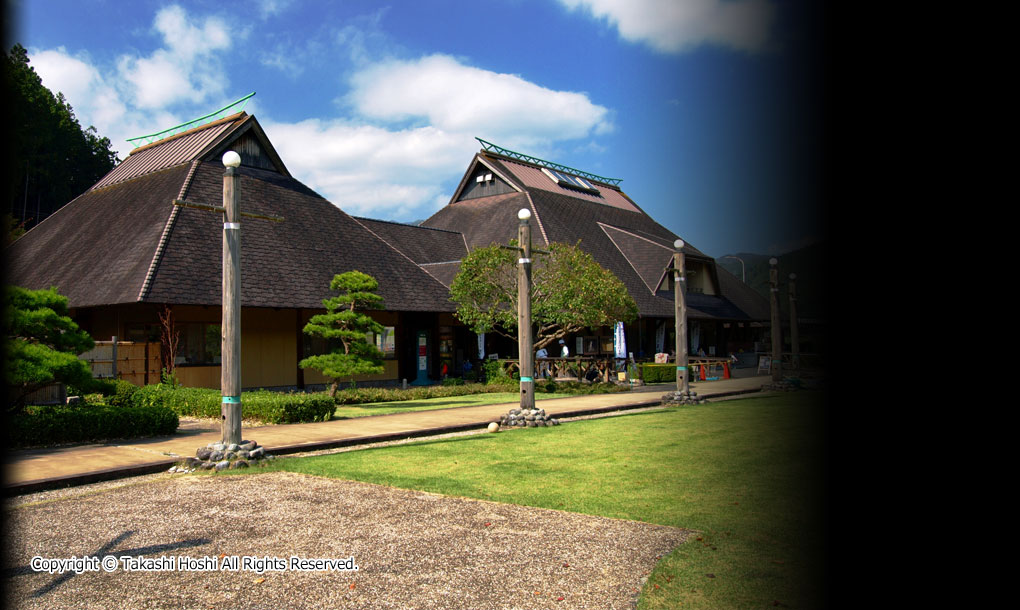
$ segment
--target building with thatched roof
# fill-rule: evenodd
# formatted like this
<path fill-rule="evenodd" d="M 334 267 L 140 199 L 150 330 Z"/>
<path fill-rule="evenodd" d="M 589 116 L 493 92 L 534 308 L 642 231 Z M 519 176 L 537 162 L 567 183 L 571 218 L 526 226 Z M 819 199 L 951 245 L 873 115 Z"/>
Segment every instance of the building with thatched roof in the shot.
<path fill-rule="evenodd" d="M 99 182 L 21 237 L 7 249 L 7 282 L 32 289 L 55 287 L 69 299 L 75 320 L 97 340 L 159 341 L 161 312 L 172 312 L 180 342 L 175 359 L 178 377 L 185 385 L 218 387 L 222 265 L 222 215 L 199 208 L 222 203 L 224 153 L 230 149 L 240 154 L 240 199 L 243 214 L 241 239 L 242 381 L 244 387 L 305 387 L 326 382 L 316 371 L 299 369 L 298 361 L 326 347 L 301 332 L 311 316 L 322 311 L 332 276 L 354 269 L 376 277 L 386 310 L 370 312 L 387 330 L 375 339 L 386 355 L 385 373 L 361 380 L 379 382 L 422 381 L 460 372 L 463 361 L 478 358 L 478 338 L 456 320 L 448 289 L 464 256 L 474 247 L 508 243 L 516 234 L 518 209 L 531 209 L 536 247 L 555 242 L 578 244 L 622 281 L 638 305 L 640 319 L 626 328 L 628 349 L 639 358 L 670 349 L 674 310 L 671 267 L 675 234 L 653 221 L 614 181 L 502 149 L 483 141 L 447 206 L 418 226 L 350 216 L 293 177 L 253 116 L 239 112 L 158 137 L 139 147 Z M 752 349 L 761 322 L 768 319 L 767 302 L 693 246 L 686 245 L 691 348 L 719 354 Z M 570 340 L 575 354 L 611 355 L 613 329 L 599 329 Z M 516 358 L 516 348 L 491 337 L 485 351 Z"/>
<path fill-rule="evenodd" d="M 245 387 L 299 387 L 325 381 L 315 371 L 299 369 L 298 361 L 321 347 L 301 331 L 311 315 L 322 311 L 333 275 L 355 269 L 377 278 L 386 309 L 372 314 L 387 330 L 377 341 L 387 354 L 386 372 L 369 380 L 415 379 L 417 358 L 416 337 L 420 331 L 436 336 L 439 324 L 452 325 L 454 307 L 443 284 L 363 224 L 293 178 L 254 117 L 240 112 L 137 148 L 103 179 L 17 240 L 7 250 L 7 282 L 32 289 L 55 287 L 68 298 L 76 321 L 96 339 L 151 340 L 160 337 L 158 314 L 166 307 L 171 308 L 180 337 L 177 374 L 185 385 L 219 387 L 219 336 L 222 271 L 222 215 L 173 203 L 221 205 L 224 169 L 220 158 L 229 149 L 241 155 L 240 203 L 244 213 L 284 218 L 282 223 L 244 217 L 241 240 L 242 378 Z"/>
<path fill-rule="evenodd" d="M 462 233 L 468 248 L 505 244 L 516 238 L 518 209 L 530 209 L 533 241 L 537 249 L 554 242 L 577 244 L 621 280 L 638 306 L 639 320 L 627 327 L 627 348 L 639 358 L 673 349 L 672 334 L 675 310 L 672 279 L 674 243 L 678 236 L 653 220 L 619 187 L 620 182 L 518 153 L 481 140 L 482 148 L 473 158 L 449 204 L 425 221 L 422 226 Z M 690 350 L 725 356 L 731 352 L 753 350 L 755 341 L 761 337 L 761 323 L 769 318 L 768 302 L 684 239 Z M 570 346 L 573 353 L 592 355 L 612 353 L 611 329 L 602 329 L 586 337 L 575 337 Z M 446 278 L 456 274 L 452 264 L 443 270 Z"/>

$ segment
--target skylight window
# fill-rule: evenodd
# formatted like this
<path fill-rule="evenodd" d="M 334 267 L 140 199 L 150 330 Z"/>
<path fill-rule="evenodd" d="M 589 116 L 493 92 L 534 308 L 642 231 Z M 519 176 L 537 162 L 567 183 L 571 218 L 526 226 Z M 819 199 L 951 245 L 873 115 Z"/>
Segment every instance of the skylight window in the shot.
<path fill-rule="evenodd" d="M 598 195 L 599 191 L 589 181 L 584 178 L 549 168 L 542 168 L 542 171 L 554 182 L 562 186 Z"/>

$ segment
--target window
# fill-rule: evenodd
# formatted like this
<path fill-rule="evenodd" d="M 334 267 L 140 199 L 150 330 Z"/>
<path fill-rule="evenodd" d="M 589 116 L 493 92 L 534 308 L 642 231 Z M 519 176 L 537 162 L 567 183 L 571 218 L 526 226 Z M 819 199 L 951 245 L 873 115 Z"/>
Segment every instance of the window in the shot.
<path fill-rule="evenodd" d="M 598 195 L 599 191 L 589 181 L 583 178 L 556 170 L 548 168 L 542 168 L 542 171 L 554 182 L 562 186 Z"/>
<path fill-rule="evenodd" d="M 216 365 L 221 363 L 221 328 L 220 324 L 186 322 L 176 324 L 176 329 L 179 333 L 180 341 L 176 361 L 176 365 Z"/>
<path fill-rule="evenodd" d="M 370 343 L 374 343 L 377 348 L 382 352 L 385 358 L 392 358 L 396 356 L 395 343 L 395 327 L 385 327 L 381 333 L 367 333 L 367 337 Z"/>
<path fill-rule="evenodd" d="M 338 340 L 327 340 L 319 336 L 304 335 L 302 340 L 303 348 L 303 357 L 325 354 L 337 349 L 342 349 L 342 343 Z M 389 326 L 384 328 L 382 332 L 377 334 L 372 332 L 366 333 L 366 338 L 369 343 L 375 345 L 383 354 L 384 358 L 396 358 L 395 339 L 395 327 Z"/>

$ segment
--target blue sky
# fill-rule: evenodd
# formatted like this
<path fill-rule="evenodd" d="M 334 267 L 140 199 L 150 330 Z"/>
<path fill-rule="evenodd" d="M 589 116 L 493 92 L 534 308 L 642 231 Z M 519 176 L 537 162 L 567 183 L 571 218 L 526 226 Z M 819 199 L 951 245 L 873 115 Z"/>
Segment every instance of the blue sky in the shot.
<path fill-rule="evenodd" d="M 279 0 L 158 2 L 146 0 L 27 0 L 13 3 L 11 43 L 22 43 L 46 86 L 65 95 L 83 126 L 94 125 L 123 159 L 132 148 L 125 139 L 159 131 L 213 111 L 255 91 L 245 110 L 256 116 L 293 175 L 352 215 L 408 222 L 424 219 L 446 204 L 480 144 L 473 138 L 622 181 L 621 188 L 655 219 L 712 257 L 740 251 L 779 254 L 821 239 L 818 101 L 809 70 L 819 59 L 809 0 L 494 0 L 342 1 Z"/>

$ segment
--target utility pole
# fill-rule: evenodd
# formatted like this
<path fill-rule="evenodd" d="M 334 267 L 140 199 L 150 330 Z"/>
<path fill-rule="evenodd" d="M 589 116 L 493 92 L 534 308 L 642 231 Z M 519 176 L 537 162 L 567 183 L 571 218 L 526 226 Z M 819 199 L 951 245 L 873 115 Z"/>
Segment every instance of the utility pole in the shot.
<path fill-rule="evenodd" d="M 239 176 L 236 169 L 240 164 L 241 158 L 235 151 L 228 151 L 223 158 L 225 169 L 223 180 L 223 205 L 224 209 L 223 244 L 221 367 L 221 390 L 222 442 L 228 445 L 241 443 L 241 308 L 240 282 L 241 278 L 240 237 Z"/>
<path fill-rule="evenodd" d="M 531 214 L 529 209 L 523 207 L 518 213 L 519 222 L 518 231 L 518 243 L 521 254 L 518 260 L 518 332 L 520 375 L 520 409 L 535 409 L 534 385 L 534 360 L 531 315 L 531 258 L 532 254 L 531 233 L 529 221 Z"/>
<path fill-rule="evenodd" d="M 789 277 L 790 281 L 789 286 L 790 316 L 792 357 L 792 366 L 795 370 L 799 370 L 800 366 L 799 341 L 799 332 L 797 318 L 796 277 L 796 274 L 791 273 Z"/>
<path fill-rule="evenodd" d="M 178 200 L 173 201 L 174 205 L 222 213 L 223 217 L 221 352 L 221 412 L 222 442 L 226 445 L 236 445 L 241 443 L 242 404 L 241 406 L 241 277 L 240 216 L 276 221 L 284 221 L 280 217 L 250 213 L 240 211 L 239 196 L 240 175 L 236 172 L 242 160 L 237 152 L 230 150 L 223 155 L 222 161 L 224 166 L 222 207 Z"/>
<path fill-rule="evenodd" d="M 771 332 L 771 344 L 772 348 L 771 367 L 771 374 L 774 384 L 782 381 L 783 374 L 782 369 L 782 342 L 778 290 L 778 259 L 772 257 L 769 262 L 770 266 L 770 282 Z"/>
<path fill-rule="evenodd" d="M 673 257 L 674 266 L 675 318 L 675 328 L 676 379 L 677 391 L 681 397 L 687 397 L 689 393 L 688 376 L 687 372 L 688 364 L 688 354 L 686 330 L 687 320 L 685 294 L 685 274 L 684 270 L 685 258 L 682 249 L 685 243 L 680 238 L 674 242 L 675 250 Z"/>

